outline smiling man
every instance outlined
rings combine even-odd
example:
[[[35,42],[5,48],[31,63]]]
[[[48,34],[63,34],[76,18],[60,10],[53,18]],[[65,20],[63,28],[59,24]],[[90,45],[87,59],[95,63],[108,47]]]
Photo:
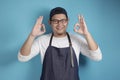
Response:
[[[67,13],[65,9],[61,7],[57,7],[53,9],[52,9],[50,13],[49,24],[50,24],[52,29],[52,33],[47,34],[43,34],[46,32],[45,27],[46,26],[42,23],[43,17],[44,16],[40,16],[36,22],[36,23],[27,39],[20,50],[18,54],[18,59],[23,62],[24,62],[28,61],[34,57],[39,54],[41,55],[41,60],[43,64],[41,77],[40,80],[80,80],[79,77],[78,71],[79,61],[79,57],[80,53],[81,53],[91,59],[96,61],[100,61],[102,58],[102,54],[100,49],[96,42],[95,42],[87,28],[87,26],[84,20],[83,16],[78,16],[78,18],[79,22],[75,24],[74,29],[75,32],[79,34],[79,36],[74,35],[76,34],[71,34],[67,32],[66,31],[68,25],[68,21],[69,21]],[[80,37],[82,34],[84,37],[85,38]],[[81,28],[77,29],[76,28],[77,26]],[[37,39],[35,38],[38,37]]]

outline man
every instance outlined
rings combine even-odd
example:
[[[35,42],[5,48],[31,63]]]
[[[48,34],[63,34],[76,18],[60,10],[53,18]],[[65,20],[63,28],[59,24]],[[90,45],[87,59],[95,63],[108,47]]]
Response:
[[[44,16],[40,16],[37,21],[32,31],[28,37],[26,41],[22,47],[18,55],[18,59],[23,62],[25,62],[29,60],[35,56],[40,53],[43,65],[42,70],[42,74],[40,80],[79,80],[78,69],[79,62],[79,58],[80,52],[84,55],[94,60],[99,61],[102,59],[102,54],[100,49],[96,42],[93,39],[90,33],[87,28],[87,26],[84,20],[83,16],[78,16],[78,18],[79,22],[75,24],[74,29],[75,32],[79,34],[80,35],[78,36],[72,34],[70,34],[67,32],[66,31],[69,19],[68,18],[67,13],[65,9],[60,7],[55,7],[57,8],[52,9],[50,13],[49,24],[50,24],[53,31],[53,32],[49,34],[43,35],[46,31],[45,29],[45,25],[42,23],[43,17]],[[84,38],[80,37],[79,36],[83,34]],[[79,27],[79,29],[76,28]],[[35,38],[38,37],[37,39]]]

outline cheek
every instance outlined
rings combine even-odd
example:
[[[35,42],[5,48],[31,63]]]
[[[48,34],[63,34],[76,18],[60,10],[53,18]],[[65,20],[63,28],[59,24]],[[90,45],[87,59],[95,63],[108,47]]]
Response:
[[[52,25],[51,23],[51,27],[54,31],[56,26],[57,25]]]
[[[64,24],[65,27],[69,26],[68,25],[68,23]]]
[[[57,26],[60,26],[57,24],[51,24],[51,28],[55,30]],[[68,23],[64,24],[60,25],[63,26],[66,28],[67,28],[68,24]]]

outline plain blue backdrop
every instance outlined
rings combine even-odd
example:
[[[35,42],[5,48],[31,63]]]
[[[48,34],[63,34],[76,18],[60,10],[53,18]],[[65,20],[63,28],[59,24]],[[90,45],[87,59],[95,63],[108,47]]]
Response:
[[[59,6],[64,7],[68,12],[69,17],[70,19],[68,27],[68,32],[74,33],[73,28],[74,24],[76,23],[78,19],[77,18],[78,14],[82,14],[85,18],[88,28],[91,33],[96,41],[99,45],[101,49],[103,54],[103,58],[102,61],[98,62],[93,61],[83,56],[81,57],[80,62],[79,73],[81,80],[120,80],[120,46],[120,42],[119,44],[120,38],[120,30],[119,32],[120,26],[120,1],[118,0],[0,0],[0,80],[39,80],[41,72],[41,68],[42,66],[40,60],[40,55],[37,56],[28,62],[24,63],[18,61],[17,56],[19,50],[22,45],[31,31],[35,23],[37,18],[41,15],[43,15],[44,19],[43,23],[45,24],[47,29],[47,33],[52,32],[48,23],[49,11],[53,8]]]

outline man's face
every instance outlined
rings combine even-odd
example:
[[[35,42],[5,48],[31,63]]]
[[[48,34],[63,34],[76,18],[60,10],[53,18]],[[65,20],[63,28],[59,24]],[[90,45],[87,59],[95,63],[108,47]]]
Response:
[[[64,14],[55,14],[52,18],[50,22],[50,24],[55,35],[62,35],[66,34],[66,29],[68,24],[68,20]]]

